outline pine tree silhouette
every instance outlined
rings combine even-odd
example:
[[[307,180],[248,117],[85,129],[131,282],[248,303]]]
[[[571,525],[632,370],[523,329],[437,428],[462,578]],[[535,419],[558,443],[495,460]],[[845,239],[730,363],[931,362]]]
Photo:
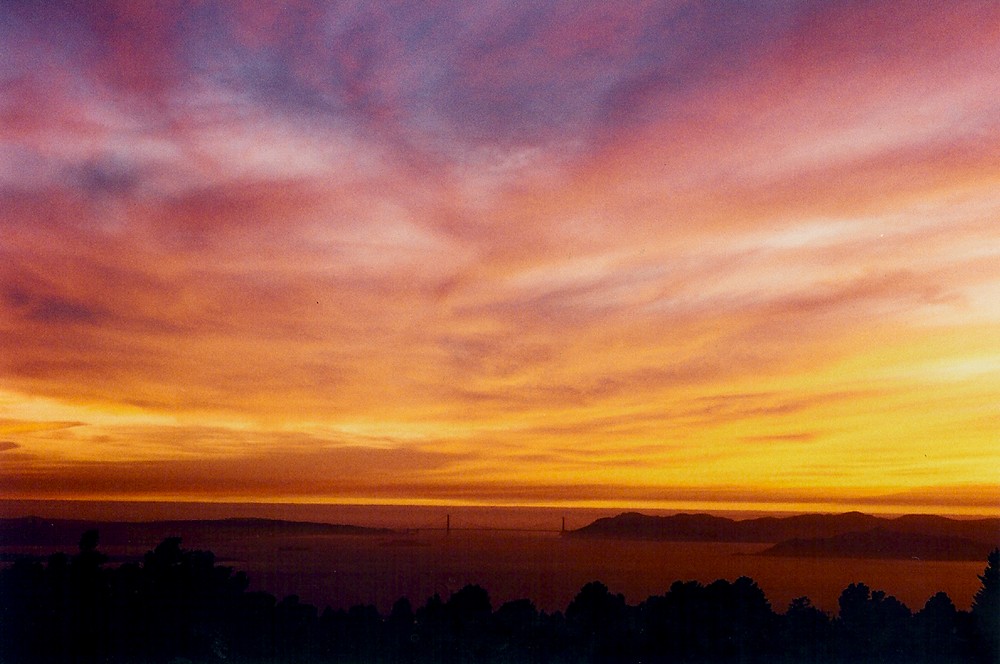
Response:
[[[983,584],[974,597],[971,610],[982,644],[982,650],[987,662],[1000,662],[1000,549],[995,549],[988,555],[987,564],[983,574],[978,577]]]

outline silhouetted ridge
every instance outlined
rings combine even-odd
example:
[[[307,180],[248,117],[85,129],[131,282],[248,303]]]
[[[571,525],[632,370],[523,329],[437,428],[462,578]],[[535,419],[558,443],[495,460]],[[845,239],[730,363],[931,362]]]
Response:
[[[571,537],[607,537],[623,539],[642,539],[684,541],[740,541],[736,524],[733,520],[704,514],[679,514],[667,517],[648,516],[637,512],[628,512],[617,516],[598,519],[591,524],[580,529],[568,531],[564,535]]]
[[[601,518],[582,528],[564,533],[566,537],[669,541],[798,543],[799,550],[789,544],[782,551],[805,550],[803,541],[843,542],[864,557],[921,557],[917,551],[943,559],[981,559],[989,549],[1000,544],[1000,519],[985,519],[966,521],[933,516],[909,515],[892,519],[882,518],[855,512],[833,515],[814,514],[785,517],[765,517],[739,521],[705,514],[680,514],[669,516],[650,516],[635,512],[627,512],[614,517]],[[882,534],[885,543],[878,542],[878,533]],[[950,546],[955,552],[947,553]]]
[[[808,514],[785,517],[765,517],[735,522],[748,541],[774,542],[797,537],[825,537],[847,532],[867,530],[883,525],[887,520],[853,511],[840,514]]]
[[[0,542],[9,546],[73,546],[80,532],[89,529],[98,529],[105,544],[132,544],[159,541],[168,536],[179,536],[199,539],[210,533],[214,538],[249,534],[292,535],[378,535],[395,534],[400,531],[382,528],[371,528],[354,525],[255,518],[236,518],[212,520],[168,520],[133,522],[112,522],[66,519],[52,519],[31,516],[25,517],[0,519]]]

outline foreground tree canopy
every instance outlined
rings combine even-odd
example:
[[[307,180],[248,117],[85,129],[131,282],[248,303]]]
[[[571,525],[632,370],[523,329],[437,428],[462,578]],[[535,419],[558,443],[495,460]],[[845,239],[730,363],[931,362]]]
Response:
[[[373,605],[321,611],[291,595],[279,601],[271,594],[250,591],[247,575],[216,563],[212,552],[184,550],[178,537],[166,539],[139,562],[110,567],[98,548],[97,531],[86,532],[75,555],[53,554],[45,561],[22,559],[0,572],[0,662],[774,662],[997,662],[1000,607],[1000,551],[991,552],[970,612],[960,611],[945,593],[935,594],[916,614],[893,597],[858,583],[843,590],[836,617],[815,608],[805,596],[793,601],[783,613],[776,613],[757,584],[747,577],[710,583],[676,582],[665,592],[633,606],[598,581],[585,585],[563,612],[540,612],[528,598],[493,607],[487,589],[469,584],[446,599],[435,595],[416,608],[404,597],[384,616]]]

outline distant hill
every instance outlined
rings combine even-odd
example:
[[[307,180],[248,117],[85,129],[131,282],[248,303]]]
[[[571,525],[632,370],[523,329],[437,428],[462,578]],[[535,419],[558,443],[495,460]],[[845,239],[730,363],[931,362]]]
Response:
[[[791,539],[777,544],[759,554],[766,556],[789,557],[889,559],[960,560],[980,561],[986,558],[992,547],[990,544],[959,537],[929,535],[876,528],[867,532],[843,534],[827,538],[803,539]]]
[[[740,521],[704,514],[680,514],[669,516],[651,516],[629,511],[618,516],[599,519],[584,527],[565,533],[570,537],[678,541],[757,542],[776,542],[791,538],[826,537],[842,533],[875,528],[885,520],[857,512],[835,515],[803,515],[787,517],[767,517]]]
[[[891,519],[854,512],[831,515],[817,514],[737,520],[704,514],[681,514],[661,517],[629,512],[613,517],[599,519],[582,528],[564,533],[566,537],[577,538],[670,541],[781,543],[768,551],[767,555],[849,555],[857,557],[915,557],[931,559],[982,559],[991,548],[1000,544],[1000,519],[958,520],[926,515],[909,515]]]
[[[99,529],[101,543],[108,545],[145,545],[154,546],[167,537],[177,536],[187,539],[258,537],[300,535],[377,535],[398,534],[394,530],[351,525],[250,518],[211,520],[173,520],[138,522],[123,522],[42,518],[33,516],[28,517],[0,519],[0,546],[76,546],[82,533],[90,529]]]

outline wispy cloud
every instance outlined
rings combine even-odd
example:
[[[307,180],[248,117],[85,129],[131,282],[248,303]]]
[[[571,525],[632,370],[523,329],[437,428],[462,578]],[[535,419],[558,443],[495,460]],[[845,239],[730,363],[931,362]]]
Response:
[[[670,497],[745,482],[760,496],[789,489],[770,478],[775,465],[787,469],[786,481],[816,485],[793,499],[845,492],[870,498],[890,490],[997,482],[980,450],[993,447],[995,372],[969,369],[993,365],[998,347],[1000,86],[997,7],[982,3],[759,4],[736,7],[664,3],[441,3],[417,8],[306,2],[245,6],[181,1],[148,5],[54,3],[11,6],[0,21],[0,337],[0,431],[20,460],[21,484],[2,483],[9,495],[112,493],[113,461],[129,439],[136,459],[157,461],[153,480],[131,479],[128,492],[147,494],[341,495],[309,469],[343,462],[353,497],[519,500]],[[350,459],[356,446],[395,469],[415,468],[392,489]],[[395,430],[425,437],[346,437],[332,453],[328,431]],[[275,468],[274,482],[249,476],[263,454]],[[65,441],[90,441],[86,459],[66,455]],[[932,453],[952,422],[948,454]]]

